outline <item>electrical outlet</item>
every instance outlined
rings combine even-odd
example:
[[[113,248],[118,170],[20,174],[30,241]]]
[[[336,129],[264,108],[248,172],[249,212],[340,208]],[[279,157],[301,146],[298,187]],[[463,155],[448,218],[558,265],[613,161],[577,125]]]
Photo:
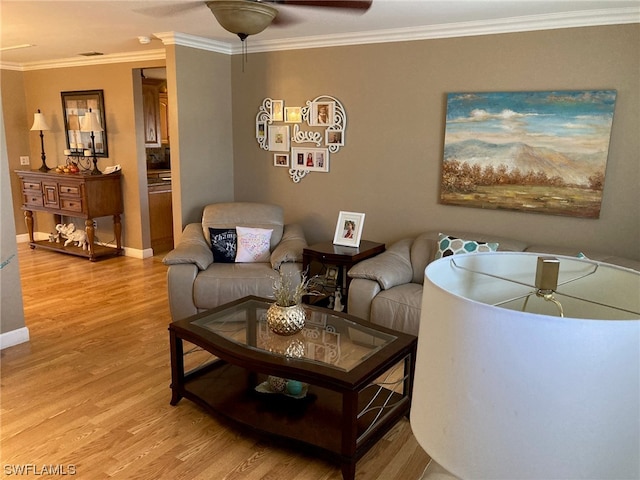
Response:
[[[28,165],[30,164],[30,160],[29,156],[20,156],[20,164],[23,165]]]
[[[95,229],[99,228],[98,227],[97,220],[92,220],[94,230]]]

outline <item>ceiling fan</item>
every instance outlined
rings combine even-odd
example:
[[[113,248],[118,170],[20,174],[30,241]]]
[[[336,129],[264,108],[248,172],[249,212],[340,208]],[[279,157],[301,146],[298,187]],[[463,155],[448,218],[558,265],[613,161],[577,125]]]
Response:
[[[273,4],[313,7],[334,8],[365,13],[370,7],[373,0],[211,0],[204,2],[212,12],[221,26],[226,30],[237,35],[243,41],[250,35],[254,35],[261,32],[275,20],[278,14],[278,9]],[[280,20],[279,24],[284,23]]]

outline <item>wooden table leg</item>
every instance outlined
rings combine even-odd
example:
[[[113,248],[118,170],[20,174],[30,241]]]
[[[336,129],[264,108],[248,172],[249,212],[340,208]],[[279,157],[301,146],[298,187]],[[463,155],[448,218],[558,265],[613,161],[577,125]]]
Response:
[[[344,480],[355,480],[356,463],[357,462],[353,461],[349,463],[343,463],[343,464],[341,468],[343,479]]]
[[[170,331],[171,370],[172,378],[171,384],[172,394],[170,404],[173,406],[177,405],[182,397],[181,392],[184,386],[184,354],[183,341],[172,329]]]
[[[357,433],[358,397],[358,391],[343,392],[342,407],[342,420],[343,418],[342,444],[341,449],[343,458],[350,458],[342,462],[342,475],[344,480],[355,480],[356,461],[354,458],[356,453]]]
[[[89,218],[85,220],[85,231],[87,235],[88,247],[90,255],[90,259],[91,261],[95,260],[94,247],[95,234],[95,230],[93,224],[93,218]]]
[[[114,233],[116,241],[116,246],[118,251],[121,251],[122,247],[121,234],[122,230],[121,219],[119,214],[115,214],[113,217],[114,229]]]
[[[27,229],[30,243],[34,244],[34,235],[33,216],[33,212],[29,210],[26,210],[24,214],[25,218],[25,222]],[[36,247],[32,244],[29,248],[33,249]]]

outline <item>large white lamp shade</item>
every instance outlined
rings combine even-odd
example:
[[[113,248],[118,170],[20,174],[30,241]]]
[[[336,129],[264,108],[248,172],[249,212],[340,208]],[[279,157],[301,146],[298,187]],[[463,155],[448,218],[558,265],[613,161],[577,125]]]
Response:
[[[532,291],[539,254],[500,252],[447,257],[433,262],[426,268],[411,417],[411,426],[420,445],[448,474],[441,472],[426,478],[498,479],[540,480],[615,479],[640,479],[640,286],[640,272],[570,257],[556,257],[560,262],[559,285],[554,296],[562,305],[565,317],[560,319],[556,305],[533,294],[523,311],[523,296]]]

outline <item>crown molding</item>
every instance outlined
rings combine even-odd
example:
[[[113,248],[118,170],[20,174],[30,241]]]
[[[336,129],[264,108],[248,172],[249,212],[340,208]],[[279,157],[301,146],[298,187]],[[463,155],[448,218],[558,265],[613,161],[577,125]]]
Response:
[[[463,22],[430,26],[412,27],[326,36],[317,36],[283,40],[253,40],[248,46],[248,51],[252,53],[287,50],[381,43],[486,35],[569,28],[623,24],[640,23],[640,6],[616,9],[605,9],[514,17],[494,20]],[[234,54],[241,54],[241,45],[233,49]]]
[[[640,23],[640,6],[617,9],[605,9],[516,17],[494,20],[452,23],[446,24],[331,35],[326,35],[280,40],[257,40],[251,37],[251,41],[246,46],[249,53],[369,44],[499,34],[568,28]],[[49,61],[20,64],[0,62],[0,69],[23,71],[103,64],[166,59],[166,51],[162,49],[106,55],[98,57],[84,58],[76,57]],[[230,55],[242,54],[242,44],[238,42],[222,42],[177,32],[162,32],[153,34],[166,45],[178,45]]]
[[[161,40],[164,45],[175,45],[191,47],[203,50],[231,55],[233,51],[231,44],[227,42],[221,42],[192,35],[176,32],[163,32],[161,33],[154,33],[153,35]]]
[[[165,49],[156,49],[152,50],[113,54],[109,54],[93,57],[74,57],[42,62],[33,62],[21,64],[4,63],[0,63],[0,69],[25,71],[83,66],[143,61],[156,60],[163,60],[167,57]]]

